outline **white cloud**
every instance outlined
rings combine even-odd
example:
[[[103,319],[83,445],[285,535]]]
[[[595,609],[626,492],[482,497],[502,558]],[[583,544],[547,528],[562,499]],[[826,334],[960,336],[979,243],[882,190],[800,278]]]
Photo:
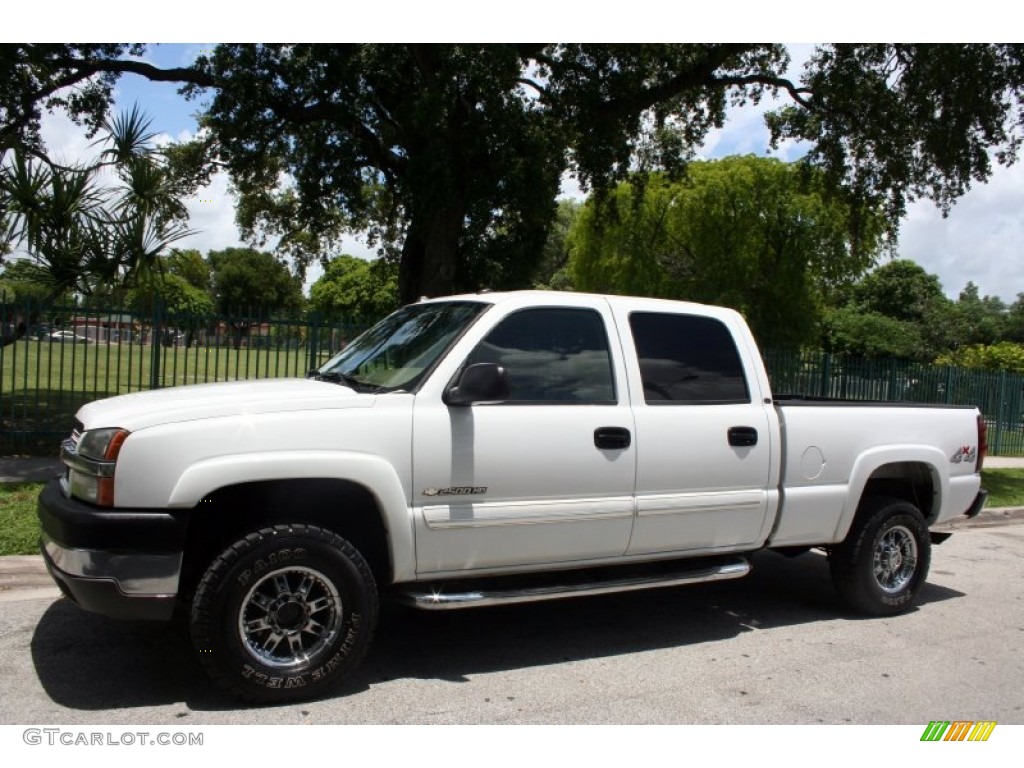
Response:
[[[52,113],[44,113],[40,126],[40,133],[52,160],[59,163],[69,165],[89,162],[95,159],[102,148],[95,144],[96,138],[88,139],[83,128],[77,125],[62,112]]]
[[[235,220],[235,201],[230,189],[230,184],[226,173],[220,172],[212,177],[210,184],[198,190],[196,194],[185,202],[190,216],[189,225],[194,234],[178,242],[177,247],[197,249],[204,253],[210,250],[220,250],[225,248],[243,246]]]
[[[947,295],[955,298],[969,280],[979,286],[980,294],[997,295],[1009,302],[1024,290],[1024,219],[1020,216],[1024,206],[1024,165],[1019,164],[1009,168],[997,167],[988,183],[977,186],[959,200],[945,220],[930,200],[919,201],[908,207],[908,213],[901,229],[899,255],[911,259],[939,277]]]

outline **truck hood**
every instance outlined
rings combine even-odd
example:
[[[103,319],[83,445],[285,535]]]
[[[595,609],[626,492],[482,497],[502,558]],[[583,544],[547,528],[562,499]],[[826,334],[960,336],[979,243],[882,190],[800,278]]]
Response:
[[[336,383],[297,378],[293,379],[268,379],[193,385],[141,392],[96,401],[83,406],[76,415],[86,429],[120,427],[130,432],[162,424],[230,416],[290,412],[295,411],[371,407],[375,400],[375,395],[359,393]]]

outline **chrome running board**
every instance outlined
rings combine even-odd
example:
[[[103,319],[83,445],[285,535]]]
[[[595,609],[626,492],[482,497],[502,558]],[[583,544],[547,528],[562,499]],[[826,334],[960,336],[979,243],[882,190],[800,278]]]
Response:
[[[751,566],[745,558],[733,558],[709,563],[682,565],[677,561],[670,566],[625,574],[606,569],[597,578],[588,578],[580,573],[562,572],[553,577],[563,579],[557,583],[539,583],[534,576],[527,585],[514,587],[495,578],[485,583],[456,581],[439,584],[410,585],[401,587],[397,594],[399,602],[419,609],[432,610],[447,610],[542,601],[676,586],[741,578],[750,572]]]

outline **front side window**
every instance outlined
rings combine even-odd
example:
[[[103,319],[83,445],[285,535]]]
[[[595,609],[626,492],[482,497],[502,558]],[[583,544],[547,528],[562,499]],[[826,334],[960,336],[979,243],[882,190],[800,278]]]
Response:
[[[520,311],[510,315],[500,322],[471,353],[465,364],[495,363],[505,367],[510,393],[507,401],[525,403],[548,403],[607,404],[616,402],[609,345],[603,319],[599,313],[590,309],[562,308],[539,308]]]
[[[731,333],[721,321],[713,318],[693,315],[635,312],[630,315],[630,325],[638,357],[645,400],[649,404],[717,404],[750,402],[749,392],[741,361]]]

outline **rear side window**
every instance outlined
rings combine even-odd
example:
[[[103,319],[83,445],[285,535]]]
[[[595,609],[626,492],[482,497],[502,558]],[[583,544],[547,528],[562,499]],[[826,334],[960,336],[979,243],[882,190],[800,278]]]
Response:
[[[616,401],[608,340],[601,315],[590,309],[538,308],[519,311],[503,319],[474,350],[467,359],[467,365],[484,362],[497,363],[506,369],[511,394],[506,402],[580,404],[608,404]]]
[[[707,317],[691,315],[636,312],[630,315],[630,325],[638,357],[645,399],[648,404],[725,404],[750,402],[749,390],[736,346],[731,333],[721,321]]]

